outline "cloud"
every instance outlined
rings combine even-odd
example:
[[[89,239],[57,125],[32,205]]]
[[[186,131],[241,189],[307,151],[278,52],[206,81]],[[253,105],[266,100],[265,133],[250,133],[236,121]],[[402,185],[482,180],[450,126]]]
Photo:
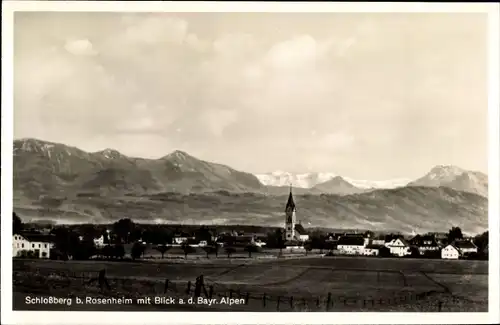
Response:
[[[87,39],[80,39],[76,40],[69,40],[65,43],[64,48],[70,53],[76,56],[92,56],[97,54],[97,52],[93,47],[92,43]]]
[[[473,143],[482,143],[484,135],[473,131],[486,128],[486,93],[485,38],[480,38],[483,22],[476,18],[435,18],[412,15],[396,19],[394,15],[361,15],[283,15],[276,19],[257,15],[171,13],[153,14],[112,14],[100,16],[72,16],[72,21],[63,13],[47,15],[39,13],[36,19],[25,16],[16,27],[15,91],[16,137],[37,136],[62,143],[71,138],[71,145],[96,147],[95,137],[104,145],[136,155],[151,156],[154,146],[162,146],[161,155],[174,148],[201,153],[207,147],[205,159],[214,159],[246,170],[305,169],[308,163],[312,169],[336,170],[342,163],[346,169],[368,156],[380,162],[375,178],[379,178],[389,164],[383,160],[397,152],[400,163],[389,168],[402,170],[413,164],[414,150],[419,150],[420,163],[430,165],[436,152],[447,152],[451,140],[464,146],[466,162],[484,156]],[[135,139],[133,151],[127,141],[135,137],[149,144],[144,147]],[[255,162],[247,157],[249,151],[266,158]]]

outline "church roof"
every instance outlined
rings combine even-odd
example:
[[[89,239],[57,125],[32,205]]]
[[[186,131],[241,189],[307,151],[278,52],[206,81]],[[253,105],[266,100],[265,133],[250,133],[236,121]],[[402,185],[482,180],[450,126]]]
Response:
[[[295,227],[295,232],[296,230],[299,235],[306,235],[307,233],[303,226],[300,224],[296,224]]]
[[[294,202],[293,195],[292,196],[292,191],[290,188],[290,193],[288,199],[285,210],[285,212],[291,210],[295,210],[296,206]]]

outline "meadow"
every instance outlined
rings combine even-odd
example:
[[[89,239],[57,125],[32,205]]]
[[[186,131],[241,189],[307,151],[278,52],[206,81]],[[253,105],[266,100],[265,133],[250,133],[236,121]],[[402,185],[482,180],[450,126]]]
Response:
[[[189,255],[187,260],[169,258],[162,260],[147,260],[134,262],[104,261],[60,261],[15,259],[13,263],[14,279],[14,308],[22,310],[35,308],[23,304],[21,297],[26,294],[33,295],[117,297],[165,296],[183,298],[193,296],[195,278],[203,274],[206,292],[201,292],[219,300],[223,297],[242,298],[246,304],[229,306],[222,303],[214,306],[198,305],[183,306],[175,305],[136,305],[126,306],[132,310],[154,310],[235,311],[457,311],[486,311],[488,298],[488,261],[445,261],[441,260],[353,257],[320,257],[313,255],[306,258],[289,254],[287,258],[230,258],[224,257],[208,259]],[[89,280],[96,277],[98,271],[105,269],[110,288],[102,290],[94,283],[89,285]],[[70,308],[88,308],[85,310],[109,310],[126,308],[108,305],[74,306]],[[62,306],[37,306],[46,309],[69,308]]]

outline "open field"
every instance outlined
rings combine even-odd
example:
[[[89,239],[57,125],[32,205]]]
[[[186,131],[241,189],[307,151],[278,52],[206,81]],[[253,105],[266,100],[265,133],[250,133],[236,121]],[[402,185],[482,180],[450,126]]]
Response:
[[[439,311],[487,311],[488,262],[482,261],[452,261],[408,259],[390,259],[355,257],[311,257],[307,258],[257,260],[253,259],[203,259],[179,262],[165,260],[159,263],[150,261],[136,262],[78,261],[14,260],[14,309],[30,309],[35,307],[23,304],[23,295],[83,296],[124,297],[138,298],[160,296],[180,298],[187,298],[193,295],[193,286],[187,295],[188,282],[194,283],[197,276],[203,275],[207,293],[219,301],[223,297],[240,298],[246,302],[242,305],[159,305],[135,305],[114,307],[135,310],[183,310],[248,311]],[[110,288],[101,292],[96,283],[88,283],[101,269],[105,269]],[[79,308],[85,310],[113,310],[113,305],[74,306],[70,307],[45,305],[44,308]]]

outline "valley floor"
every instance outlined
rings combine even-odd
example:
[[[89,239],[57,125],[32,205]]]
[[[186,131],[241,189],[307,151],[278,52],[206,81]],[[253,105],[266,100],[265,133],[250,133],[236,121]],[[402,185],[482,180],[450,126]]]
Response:
[[[448,311],[488,311],[488,261],[456,261],[352,257],[323,257],[311,256],[306,258],[256,260],[252,259],[188,260],[183,262],[165,261],[159,263],[150,261],[134,262],[28,260],[14,259],[13,264],[14,310],[140,310],[245,311]],[[35,297],[49,296],[78,298],[93,297],[121,297],[130,298],[131,304],[123,305],[86,304],[58,305],[29,305],[25,303],[26,296]],[[194,282],[199,275],[204,275],[204,290],[200,290],[202,298],[209,296],[215,301],[210,307],[207,303],[179,304],[179,299],[187,300],[194,295]],[[176,304],[138,304],[137,299],[161,297],[176,299]],[[106,277],[109,287],[99,288],[98,281],[90,283],[102,269],[106,269]],[[236,299],[240,304],[228,305],[223,299]]]

